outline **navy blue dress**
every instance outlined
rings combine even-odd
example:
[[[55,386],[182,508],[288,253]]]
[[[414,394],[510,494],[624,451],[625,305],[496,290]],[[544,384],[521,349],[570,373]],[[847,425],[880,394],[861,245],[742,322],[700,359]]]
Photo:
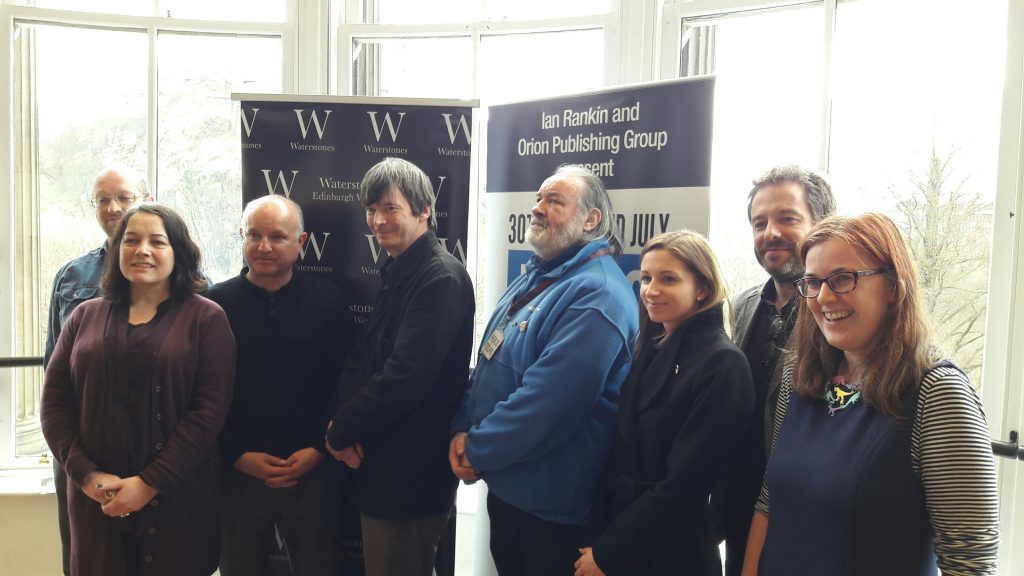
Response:
[[[917,391],[906,402],[904,419],[890,418],[861,401],[831,415],[824,399],[807,399],[792,391],[779,436],[767,467],[766,482],[770,496],[769,526],[759,566],[761,576],[868,576],[920,576],[937,574],[932,529],[928,518],[922,481],[911,465],[911,431],[917,408]]]

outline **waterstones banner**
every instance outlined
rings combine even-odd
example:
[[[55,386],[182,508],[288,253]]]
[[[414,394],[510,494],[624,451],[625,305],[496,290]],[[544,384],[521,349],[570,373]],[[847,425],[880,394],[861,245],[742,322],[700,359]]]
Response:
[[[618,262],[632,282],[638,282],[639,254],[647,240],[663,232],[685,228],[708,234],[714,77],[702,77],[613,88],[592,93],[490,107],[487,128],[486,204],[488,228],[486,244],[491,251],[507,250],[507,258],[488,258],[485,278],[505,278],[506,282],[488,284],[484,308],[491,309],[508,283],[520,274],[533,251],[525,241],[535,195],[542,182],[561,164],[583,164],[600,177],[609,191],[615,213],[615,225],[623,245],[623,255]]]
[[[356,333],[366,324],[379,283],[378,268],[387,257],[367,227],[364,210],[358,199],[360,181],[367,170],[385,157],[399,157],[415,164],[427,174],[434,186],[438,238],[449,252],[466,264],[473,113],[477,101],[436,100],[235,94],[231,98],[240,101],[243,203],[268,194],[284,195],[302,206],[308,235],[296,268],[328,277],[344,287]]]
[[[231,99],[240,101],[243,203],[268,194],[284,195],[302,206],[308,240],[301,249],[297,268],[332,279],[344,288],[356,335],[367,322],[379,284],[379,266],[388,257],[366,226],[365,211],[358,199],[360,183],[367,169],[386,157],[398,157],[416,164],[429,176],[434,188],[434,211],[440,243],[466,265],[473,116],[477,101],[362,98],[236,94]],[[359,515],[346,500],[347,491],[333,487],[331,507],[340,511],[343,573],[352,576],[363,573]],[[449,576],[454,573],[454,521],[438,548],[437,575]],[[286,552],[269,558],[277,574],[291,574]]]

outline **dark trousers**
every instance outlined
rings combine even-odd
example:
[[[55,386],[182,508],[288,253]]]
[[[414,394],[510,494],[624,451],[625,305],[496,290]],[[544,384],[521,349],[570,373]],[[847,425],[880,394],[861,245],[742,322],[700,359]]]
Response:
[[[711,502],[719,535],[725,542],[724,576],[739,576],[742,569],[747,541],[756,501],[760,491],[765,467],[763,454],[754,451],[760,450],[760,444],[751,443],[744,446],[732,466],[728,479],[712,493]]]
[[[490,520],[490,548],[497,570],[501,576],[565,576],[574,574],[574,565],[580,554],[578,550],[582,544],[585,528],[581,526],[561,524],[544,520],[509,505],[492,494],[488,494],[487,507]]]
[[[432,576],[438,543],[448,524],[449,514],[444,513],[439,515],[410,519],[394,519],[378,518],[362,514],[361,519],[365,572],[366,576]]]
[[[60,463],[54,459],[53,464],[53,476],[55,492],[57,500],[57,506],[58,524],[62,550],[62,561],[63,575],[70,576],[70,553],[71,545],[70,526],[67,495],[67,476],[65,471]]]
[[[261,481],[231,467],[225,474],[222,496],[222,514],[220,572],[223,576],[256,576],[273,573],[275,564],[270,561],[271,555],[279,559],[284,553],[275,537],[275,526],[285,542],[291,560],[292,572],[295,576],[319,576],[334,573],[334,538],[331,532],[326,495],[328,483],[328,466],[322,463],[300,479],[298,484],[289,488],[269,488]]]

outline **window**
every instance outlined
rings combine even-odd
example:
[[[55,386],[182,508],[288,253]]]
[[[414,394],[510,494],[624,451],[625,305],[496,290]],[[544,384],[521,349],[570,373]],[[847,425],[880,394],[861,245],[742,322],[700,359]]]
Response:
[[[991,435],[1004,441],[1020,428],[1024,412],[1024,363],[1019,342],[1024,331],[1019,303],[1024,293],[1019,269],[1024,237],[1019,212],[1022,192],[1020,127],[1024,105],[1024,48],[1019,33],[1024,17],[1024,1],[1015,0],[978,3],[913,0],[702,0],[666,4],[662,29],[674,31],[662,41],[662,78],[716,72],[715,137],[712,176],[711,239],[736,291],[766,279],[753,260],[751,234],[739,224],[752,178],[778,162],[798,162],[827,174],[843,213],[884,212],[899,223],[915,252],[936,336],[948,355],[966,369],[984,401]],[[999,458],[998,463],[1001,521],[999,574],[1020,573],[1024,533],[1011,520],[1021,515],[1024,478],[1019,464]],[[729,67],[729,52],[756,63],[766,52],[779,58],[763,64],[777,74]],[[802,53],[777,53],[802,42]],[[799,26],[800,14],[811,15]],[[731,33],[746,26],[745,34]]]
[[[989,2],[971,8],[971,24],[965,25],[961,8],[952,3],[860,1],[839,3],[836,14],[829,173],[834,188],[842,193],[845,212],[882,211],[897,219],[913,248],[939,342],[977,385],[981,384],[999,136],[1002,83],[1006,47],[1005,26],[1006,2]],[[960,39],[951,51],[948,39]]]
[[[100,245],[105,239],[89,202],[93,177],[105,164],[122,163],[148,176],[150,188],[158,200],[174,207],[184,216],[203,253],[205,271],[216,281],[235,275],[241,267],[241,245],[237,234],[241,205],[239,108],[230,98],[232,92],[280,92],[283,86],[286,27],[278,24],[240,23],[196,23],[184,30],[166,18],[136,17],[128,19],[87,13],[66,22],[47,10],[18,8],[9,20],[14,74],[13,157],[14,268],[15,298],[13,356],[42,356],[52,281],[62,263]],[[47,450],[37,423],[43,370],[34,367],[0,372],[0,383],[9,382],[13,395],[13,435],[7,423],[0,434],[3,449],[0,467],[33,465]],[[194,17],[223,18],[242,3],[222,3],[217,11],[204,2],[164,1],[160,7]],[[283,19],[285,1],[244,3],[242,13],[267,22]],[[107,2],[100,6],[113,12],[153,11],[154,5]],[[45,6],[69,8],[54,0]]]
[[[679,73],[682,77],[715,73],[714,134],[712,152],[710,238],[733,293],[764,280],[764,273],[753,257],[752,238],[748,228],[736,229],[743,222],[752,179],[771,166],[780,163],[796,163],[811,167],[818,166],[821,149],[824,68],[823,10],[819,4],[773,11],[685,19],[682,26],[683,45]]]
[[[576,0],[562,2],[486,0],[466,0],[432,3],[409,0],[363,0],[354,23],[339,29],[339,79],[351,86],[353,95],[434,98],[480,99],[482,105],[477,117],[485,117],[487,105],[598,89],[615,81],[609,73],[607,48],[614,44],[617,23],[608,1]],[[479,484],[459,486],[456,574],[471,574],[474,545]],[[477,294],[477,337],[482,332],[491,308],[483,299],[487,279],[473,271],[483,269],[484,250],[470,255],[470,269]],[[484,220],[486,198],[473,198],[471,192],[470,245],[476,247],[487,224]],[[479,182],[486,182],[485,166],[478,166]]]
[[[985,327],[1003,66],[1006,48],[1005,27],[1006,1],[971,9],[971,26],[964,26],[961,4],[917,1],[852,0],[836,3],[833,21],[823,2],[799,3],[775,8],[681,18],[678,75],[717,74],[712,179],[711,238],[735,292],[766,279],[753,257],[751,233],[737,229],[738,216],[745,213],[750,180],[777,163],[795,163],[827,173],[842,213],[881,211],[897,220],[914,249],[939,342],[980,386]],[[959,38],[951,51],[949,38]]]

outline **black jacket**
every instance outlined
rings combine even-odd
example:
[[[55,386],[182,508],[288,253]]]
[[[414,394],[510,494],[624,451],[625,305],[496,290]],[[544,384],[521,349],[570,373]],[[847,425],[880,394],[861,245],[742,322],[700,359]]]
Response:
[[[347,369],[328,441],[339,450],[360,442],[364,450],[362,465],[354,472],[352,485],[354,506],[359,512],[380,518],[409,519],[446,513],[453,504],[457,482],[448,464],[449,425],[467,384],[475,305],[472,283],[463,265],[440,246],[435,235],[429,230],[396,259],[388,259],[381,271],[382,283],[351,373]]]
[[[622,391],[617,432],[604,488],[595,507],[591,528],[595,561],[608,576],[643,574],[674,575],[722,574],[708,500],[712,487],[719,482],[749,420],[753,407],[753,391],[747,359],[724,333],[721,306],[691,317],[657,349],[651,342],[636,360]]]

